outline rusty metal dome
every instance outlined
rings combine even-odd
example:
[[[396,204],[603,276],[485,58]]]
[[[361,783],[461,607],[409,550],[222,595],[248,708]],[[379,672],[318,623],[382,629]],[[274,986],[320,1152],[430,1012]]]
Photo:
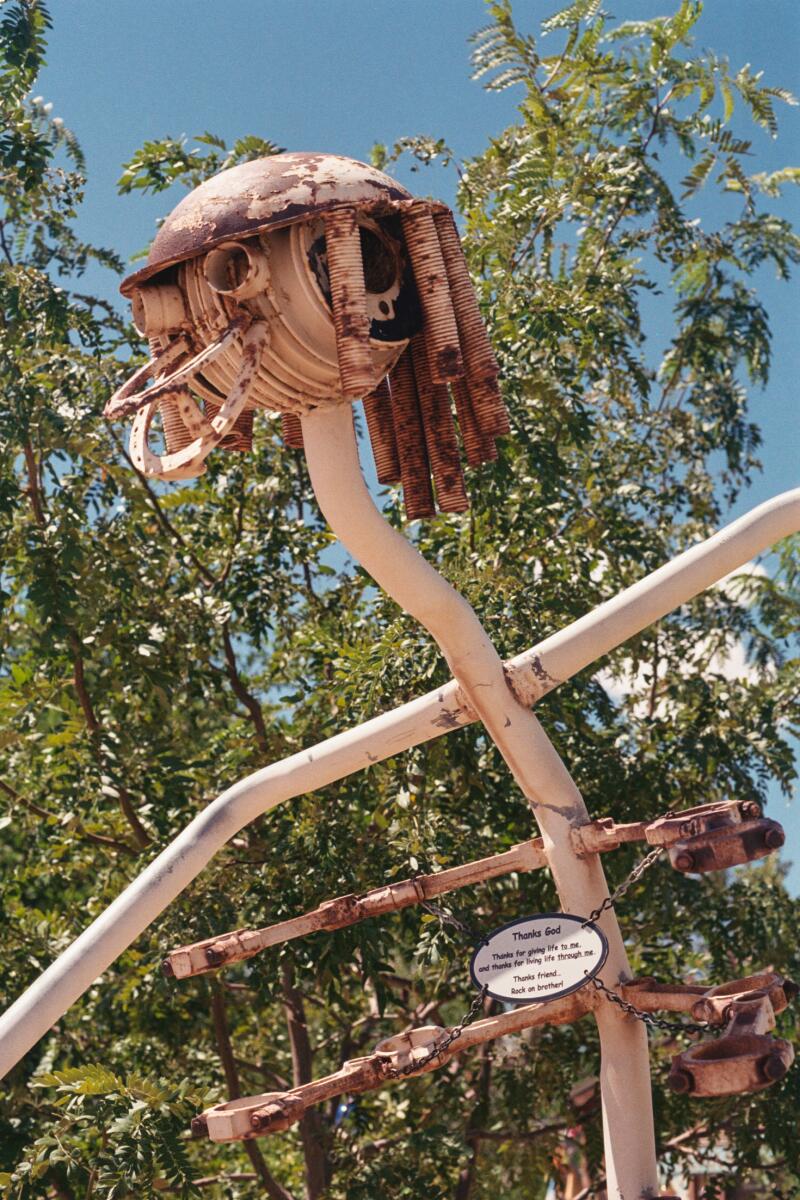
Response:
[[[287,152],[239,164],[205,181],[184,198],[164,221],[150,249],[146,266],[126,278],[119,289],[125,296],[166,268],[196,256],[231,238],[238,239],[304,220],[335,207],[380,202],[396,203],[413,199],[410,193],[390,177],[363,162],[337,155],[306,152]]]
[[[133,416],[129,454],[137,470],[155,478],[186,479],[201,474],[211,450],[247,451],[251,447],[254,410],[279,413],[285,444],[302,449],[302,419],[317,407],[362,400],[380,484],[402,482],[407,515],[412,519],[469,507],[461,459],[473,467],[496,457],[495,439],[509,430],[498,382],[498,370],[469,275],[453,215],[443,203],[415,197],[385,174],[357,160],[330,154],[284,153],[240,164],[206,181],[183,199],[161,225],[145,267],[125,279],[120,290],[131,299],[134,323],[149,342],[152,356],[111,397],[104,410],[110,419]],[[151,434],[163,444],[163,452],[151,447]]]

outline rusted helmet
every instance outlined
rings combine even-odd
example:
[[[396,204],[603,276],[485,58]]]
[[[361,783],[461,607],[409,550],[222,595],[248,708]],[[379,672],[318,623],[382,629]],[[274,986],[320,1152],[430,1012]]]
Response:
[[[450,389],[466,461],[473,466],[496,456],[495,438],[509,429],[497,382],[498,370],[473,291],[452,213],[440,203],[417,199],[381,171],[351,159],[326,154],[284,153],[238,165],[208,180],[183,199],[161,226],[145,266],[124,280],[120,291],[131,300],[135,325],[148,339],[153,357],[110,398],[105,415],[114,418],[133,414],[131,453],[136,467],[149,477],[188,478],[201,474],[211,449],[249,450],[255,407],[280,413],[286,443],[302,448],[301,416],[319,405],[363,400],[380,483],[402,482],[408,518],[427,516],[440,509],[460,512],[468,506]],[[162,447],[152,448],[160,426]]]

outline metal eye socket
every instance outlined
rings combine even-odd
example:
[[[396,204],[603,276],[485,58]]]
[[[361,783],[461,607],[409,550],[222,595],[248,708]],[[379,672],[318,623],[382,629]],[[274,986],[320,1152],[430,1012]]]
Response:
[[[216,292],[234,299],[245,299],[253,297],[265,289],[269,279],[269,266],[267,257],[257,243],[237,242],[223,242],[207,254],[203,266],[204,275],[210,287]]]
[[[364,270],[366,292],[376,295],[380,295],[390,290],[395,283],[399,281],[401,270],[398,253],[390,243],[368,227],[360,226],[359,233],[362,259]]]

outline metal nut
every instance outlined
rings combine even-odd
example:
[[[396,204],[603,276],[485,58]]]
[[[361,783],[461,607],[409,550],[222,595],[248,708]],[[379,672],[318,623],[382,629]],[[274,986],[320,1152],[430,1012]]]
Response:
[[[694,1080],[692,1075],[684,1069],[678,1068],[671,1071],[668,1077],[668,1084],[671,1090],[679,1094],[683,1094],[690,1093],[694,1088]]]
[[[764,845],[771,850],[776,850],[783,846],[785,839],[785,835],[782,829],[773,827],[767,830],[764,835]]]
[[[191,1121],[191,1134],[193,1138],[205,1138],[208,1134],[208,1126],[206,1118],[202,1115],[194,1117]]]
[[[221,965],[225,960],[225,956],[223,952],[215,947],[211,946],[206,948],[205,955],[208,964],[213,967]]]
[[[787,1072],[788,1069],[779,1054],[774,1053],[761,1060],[759,1064],[760,1073],[766,1081],[773,1083],[783,1078]]]
[[[674,865],[677,870],[684,872],[691,871],[695,863],[694,855],[688,851],[682,851],[675,856]]]

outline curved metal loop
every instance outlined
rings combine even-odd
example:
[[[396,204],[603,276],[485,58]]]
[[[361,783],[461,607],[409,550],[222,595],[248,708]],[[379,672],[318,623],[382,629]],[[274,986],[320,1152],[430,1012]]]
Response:
[[[137,411],[132,426],[130,444],[131,457],[137,469],[146,476],[175,479],[196,477],[204,472],[204,461],[208,455],[230,431],[246,405],[265,349],[269,340],[269,329],[265,322],[257,321],[250,324],[242,340],[242,359],[234,385],[220,410],[209,420],[202,414],[184,386],[175,386],[179,378],[185,378],[190,369],[196,370],[198,356],[171,377],[168,383],[147,390],[147,405]],[[198,434],[189,445],[178,451],[162,455],[154,453],[147,444],[148,433],[159,402],[168,395],[173,398],[179,407],[184,423]],[[234,321],[223,334],[230,340],[241,327],[233,331]],[[206,349],[220,351],[222,338]]]
[[[105,407],[104,414],[108,419],[118,419],[136,412],[149,404],[176,392],[179,386],[188,382],[192,376],[219,356],[237,336],[243,334],[251,323],[249,314],[239,313],[214,340],[185,362],[180,362],[192,350],[185,335],[180,335],[162,351],[137,370],[114,394]],[[155,378],[152,387],[137,390],[148,378]],[[165,370],[177,364],[179,368],[164,379]]]

